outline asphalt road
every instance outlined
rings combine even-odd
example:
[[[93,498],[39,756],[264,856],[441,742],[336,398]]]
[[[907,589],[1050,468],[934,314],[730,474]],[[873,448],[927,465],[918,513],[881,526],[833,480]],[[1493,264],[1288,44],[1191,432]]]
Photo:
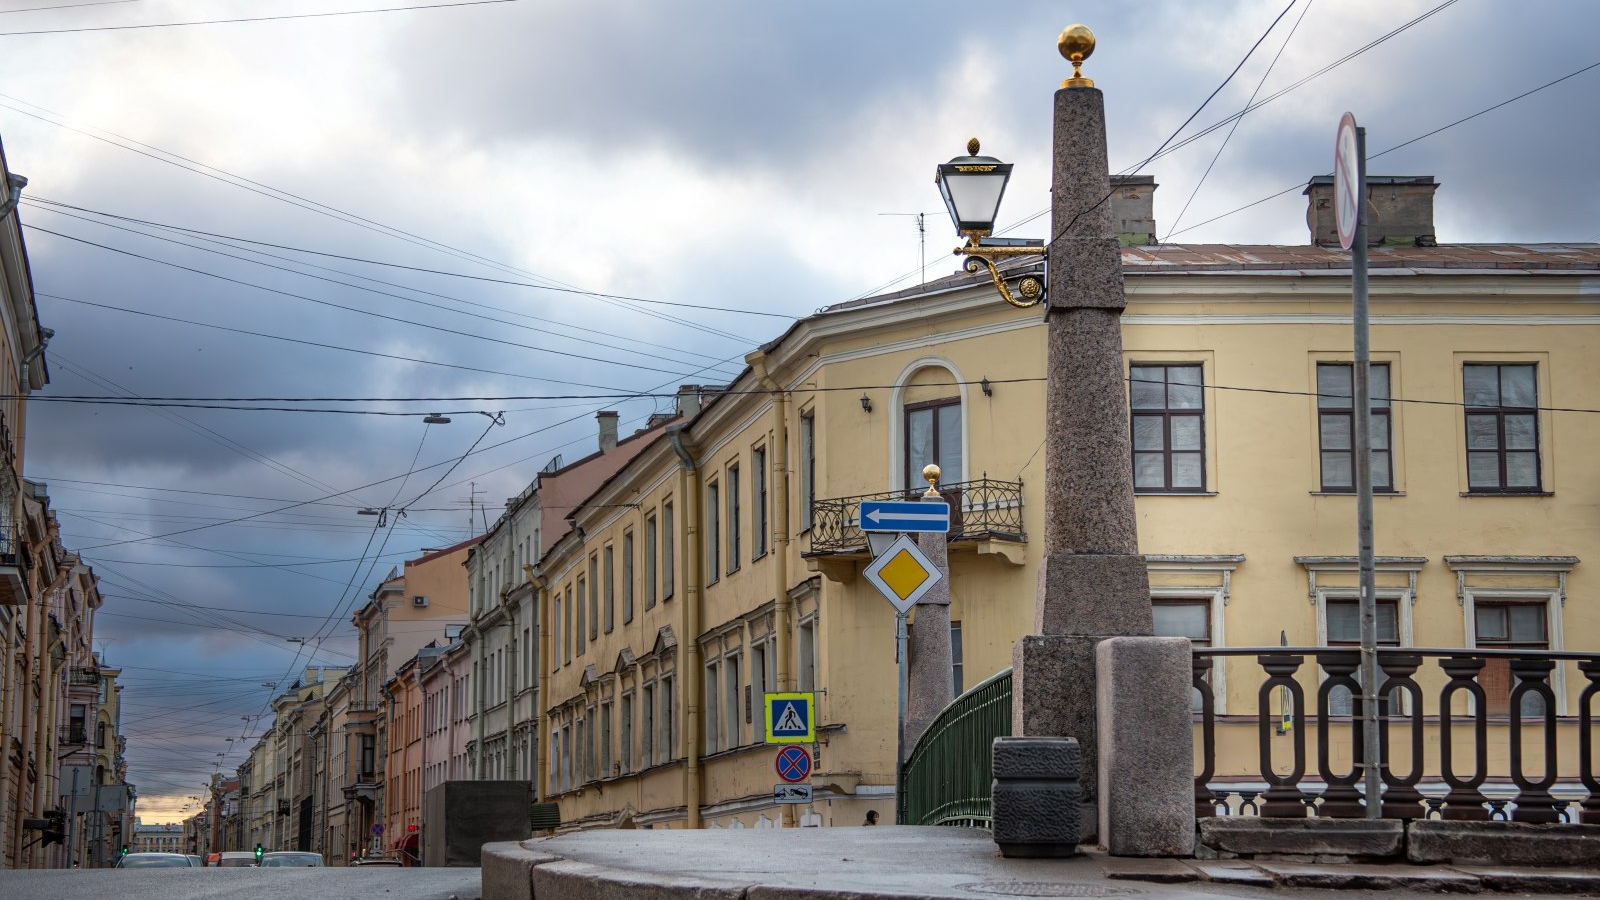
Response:
[[[0,898],[7,900],[83,900],[88,897],[112,900],[299,900],[478,900],[481,893],[481,876],[478,868],[340,868],[77,870],[0,871]]]

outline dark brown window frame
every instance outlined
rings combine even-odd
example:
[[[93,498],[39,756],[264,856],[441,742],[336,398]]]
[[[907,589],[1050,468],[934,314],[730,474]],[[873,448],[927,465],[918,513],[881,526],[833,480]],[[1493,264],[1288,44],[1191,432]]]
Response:
[[[1509,361],[1505,362],[1470,362],[1462,364],[1464,446],[1467,462],[1468,492],[1476,494],[1519,494],[1540,493],[1543,489],[1543,428],[1539,420],[1538,393],[1538,364],[1534,362]],[[1530,451],[1509,449],[1506,443],[1505,420],[1508,415],[1527,415],[1534,419],[1534,485],[1512,486],[1507,485],[1507,455],[1511,452],[1525,453]],[[1508,367],[1530,368],[1533,375],[1534,407],[1504,406],[1501,370]],[[1471,406],[1466,397],[1466,370],[1470,368],[1494,368],[1496,372],[1496,387],[1502,405],[1490,406]],[[1471,459],[1476,454],[1492,453],[1497,456],[1498,486],[1492,487],[1474,486],[1471,481]],[[1470,447],[1471,418],[1492,416],[1495,420],[1496,450],[1475,450]]]
[[[954,408],[958,415],[964,415],[961,398],[958,396],[905,404],[902,408],[902,456],[906,482],[905,488],[908,492],[920,495],[925,488],[920,487],[924,482],[921,473],[921,467],[914,467],[910,457],[911,444],[910,416],[915,412],[933,410],[931,434],[932,440],[932,459],[936,461],[941,458],[939,439],[940,431],[939,425],[940,409]],[[960,473],[942,473],[940,482],[949,482],[960,478]],[[961,427],[966,427],[963,420]]]
[[[1354,366],[1353,362],[1326,361],[1316,363],[1319,376],[1323,367],[1339,367],[1349,370],[1351,386],[1350,407],[1324,406],[1326,395],[1320,394],[1320,376],[1317,382],[1317,421],[1319,476],[1320,491],[1326,493],[1355,493],[1355,488]],[[1373,480],[1374,492],[1396,493],[1391,400],[1386,398],[1373,398],[1372,415],[1373,434],[1380,427],[1384,429],[1386,449],[1371,448],[1371,458],[1387,454],[1389,481],[1385,485]],[[1326,416],[1341,416],[1348,420],[1351,446],[1348,450],[1328,449],[1323,446],[1322,420]],[[1353,482],[1349,486],[1329,485],[1326,480],[1326,471],[1323,461],[1325,455],[1334,453],[1345,454],[1349,457]],[[1386,362],[1375,362],[1370,365],[1374,369],[1381,367],[1388,373],[1391,392],[1393,383],[1392,367]],[[1384,405],[1377,405],[1380,399]]]
[[[1163,368],[1163,388],[1168,388],[1172,383],[1166,370],[1178,368],[1192,368],[1200,371],[1201,377],[1197,386],[1201,394],[1201,404],[1196,410],[1175,409],[1171,407],[1135,409],[1132,405],[1132,383],[1129,384],[1130,464],[1136,467],[1138,455],[1159,452],[1163,459],[1163,485],[1159,487],[1134,485],[1137,493],[1158,494],[1203,494],[1208,492],[1208,444],[1206,432],[1206,409],[1204,364],[1199,362],[1174,362],[1134,361],[1129,364],[1130,379],[1134,368]],[[1172,459],[1174,452],[1192,453],[1197,451],[1176,451],[1172,450],[1171,423],[1173,418],[1198,418],[1199,426],[1200,485],[1193,487],[1172,487]],[[1160,418],[1162,422],[1163,449],[1159,451],[1133,450],[1136,418]]]

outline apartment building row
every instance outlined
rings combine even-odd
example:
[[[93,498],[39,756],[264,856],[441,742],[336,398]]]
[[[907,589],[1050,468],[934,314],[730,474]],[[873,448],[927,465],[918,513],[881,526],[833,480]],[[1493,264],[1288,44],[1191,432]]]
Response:
[[[413,647],[367,636],[377,622],[447,590],[385,584],[357,620],[371,677],[340,682],[373,706],[368,742],[331,742],[357,779],[338,850],[404,853],[427,828],[424,792],[448,780],[520,780],[558,809],[562,827],[748,828],[859,824],[867,809],[893,810],[897,756],[893,610],[860,575],[871,555],[855,520],[860,501],[923,493],[922,466],[937,462],[953,521],[948,541],[953,695],[1008,667],[1014,641],[1031,630],[1043,519],[1044,311],[1001,304],[988,279],[957,274],[915,288],[821,309],[746,356],[747,369],[727,386],[684,386],[675,413],[618,442],[613,417],[600,416],[600,454],[570,466],[554,460],[447,569],[461,606],[439,620],[461,625]],[[1600,430],[1600,364],[1590,350],[1600,336],[1600,249],[1592,244],[1437,245],[1431,213],[1435,182],[1427,177],[1373,179],[1371,271],[1376,532],[1380,641],[1391,646],[1572,650],[1600,645],[1599,580],[1584,563],[1600,539],[1600,477],[1587,462]],[[1327,185],[1308,185],[1308,245],[1159,245],[1125,241],[1123,339],[1129,416],[1137,513],[1158,631],[1211,647],[1348,645],[1357,639],[1349,255],[1326,245]],[[817,692],[814,802],[791,812],[772,803],[772,752],[763,743],[760,696],[775,689]],[[1258,684],[1231,661],[1211,672],[1220,714],[1253,722]],[[1587,678],[1565,662],[1552,675],[1557,719],[1570,731]],[[1114,218],[1149,222],[1153,180],[1119,183]],[[1484,677],[1489,714],[1503,717],[1512,680]],[[1226,744],[1218,766],[1248,772],[1254,749]],[[1017,261],[1006,277],[1039,273],[1036,263]],[[1298,676],[1314,694],[1319,676],[1309,666]],[[1443,676],[1418,675],[1431,692]]]
[[[120,670],[106,665],[92,650],[95,614],[103,602],[92,569],[62,544],[46,484],[24,478],[26,397],[49,382],[44,350],[53,332],[39,323],[17,203],[28,180],[10,171],[0,146],[0,327],[0,461],[0,868],[31,868],[104,865],[131,832],[133,788],[127,781],[124,740],[120,732]]]

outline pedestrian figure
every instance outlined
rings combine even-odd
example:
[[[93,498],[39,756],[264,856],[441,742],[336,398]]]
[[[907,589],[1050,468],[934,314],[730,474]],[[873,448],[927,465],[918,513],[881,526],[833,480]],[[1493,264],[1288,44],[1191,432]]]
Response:
[[[875,810],[868,810],[863,824],[865,826],[874,826],[878,824],[879,813]]]

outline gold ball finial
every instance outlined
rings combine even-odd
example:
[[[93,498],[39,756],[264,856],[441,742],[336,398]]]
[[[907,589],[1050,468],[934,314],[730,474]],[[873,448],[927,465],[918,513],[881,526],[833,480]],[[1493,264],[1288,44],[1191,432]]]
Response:
[[[928,464],[922,470],[922,477],[929,482],[929,487],[923,497],[936,498],[940,497],[939,493],[936,489],[936,485],[942,473],[940,467],[935,464]]]
[[[977,156],[980,148],[980,143],[977,137],[971,137],[967,143],[968,156]]]
[[[1083,77],[1081,67],[1083,61],[1090,57],[1094,51],[1096,44],[1095,36],[1087,26],[1080,24],[1073,24],[1064,29],[1058,38],[1058,50],[1073,66],[1073,77],[1062,81],[1061,88],[1094,87],[1094,80]]]

